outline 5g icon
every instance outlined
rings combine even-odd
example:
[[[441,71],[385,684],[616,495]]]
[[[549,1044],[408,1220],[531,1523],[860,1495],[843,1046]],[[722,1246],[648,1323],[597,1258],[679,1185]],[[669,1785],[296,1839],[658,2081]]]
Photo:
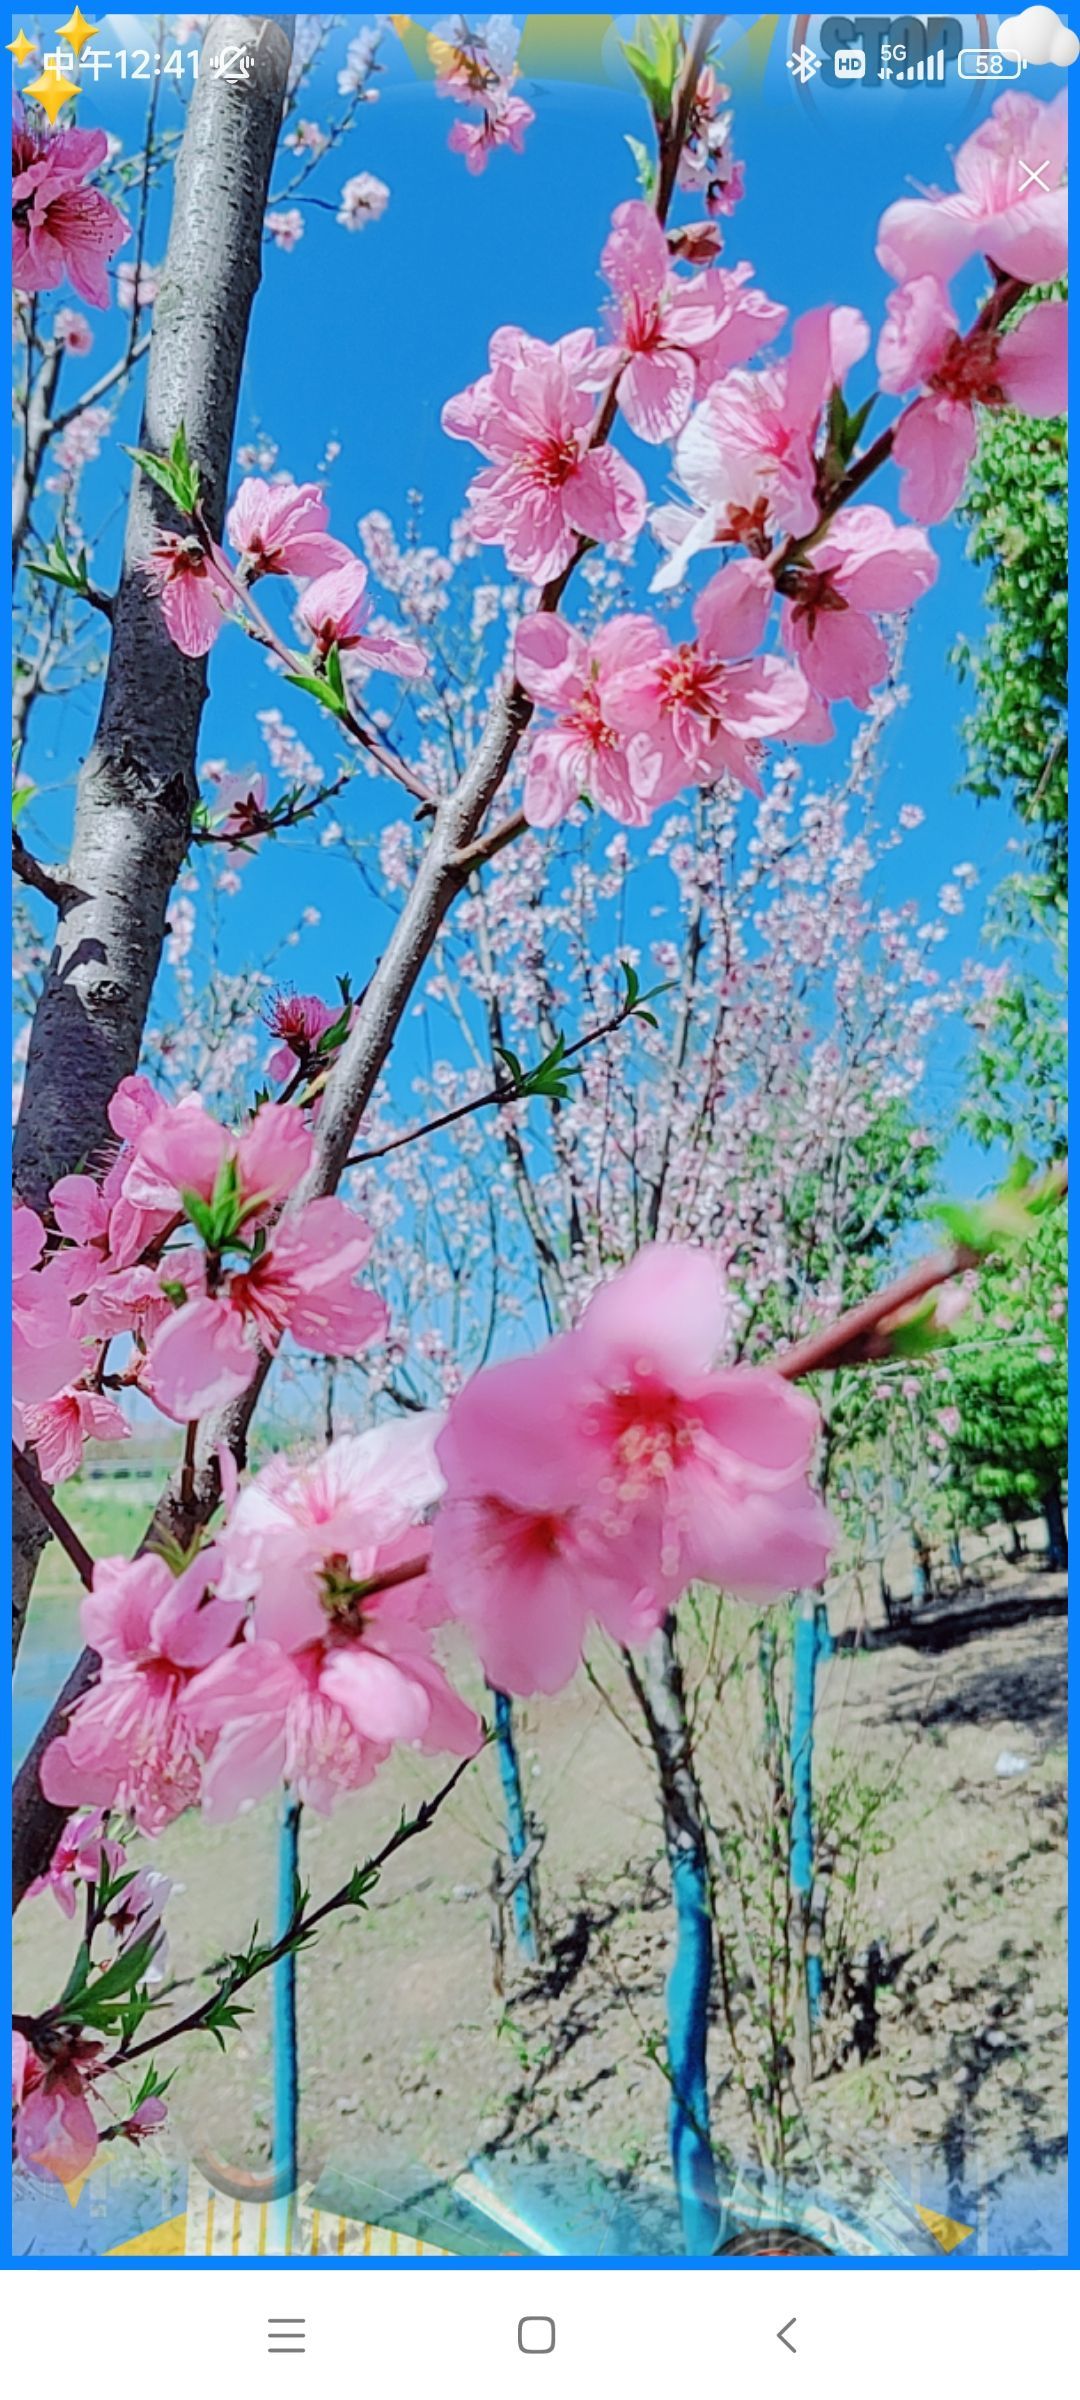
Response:
[[[909,15],[891,19],[883,16],[825,17],[818,37],[822,58],[821,81],[830,87],[858,81],[872,87],[894,82],[902,86],[944,84],[946,64],[958,59],[963,43],[963,30],[959,20],[943,17],[918,17]]]

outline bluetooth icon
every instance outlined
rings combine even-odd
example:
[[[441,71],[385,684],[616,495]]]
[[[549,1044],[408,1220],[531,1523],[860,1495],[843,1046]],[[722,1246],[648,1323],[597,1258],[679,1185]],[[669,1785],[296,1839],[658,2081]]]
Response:
[[[822,61],[812,49],[804,43],[797,52],[788,59],[787,63],[789,70],[801,84],[808,84],[822,65]]]

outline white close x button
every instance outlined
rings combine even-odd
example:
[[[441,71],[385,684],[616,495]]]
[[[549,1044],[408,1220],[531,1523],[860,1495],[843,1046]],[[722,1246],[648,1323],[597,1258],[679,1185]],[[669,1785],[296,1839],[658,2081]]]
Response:
[[[1045,192],[1050,192],[1050,187],[1044,180],[1045,171],[1050,167],[1050,160],[1046,159],[1037,167],[1032,167],[1022,160],[1018,161],[1023,179],[1020,186],[1020,197],[1032,185],[1036,185]]]

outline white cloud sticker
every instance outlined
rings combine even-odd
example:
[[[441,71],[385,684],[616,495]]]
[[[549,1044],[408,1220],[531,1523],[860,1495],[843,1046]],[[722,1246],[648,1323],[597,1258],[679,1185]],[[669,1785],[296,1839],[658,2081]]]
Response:
[[[1053,64],[1062,68],[1070,66],[1080,53],[1080,38],[1064,24],[1055,11],[1046,6],[1034,5],[1024,9],[1018,16],[1005,19],[998,29],[996,46],[1000,52],[1030,65]]]

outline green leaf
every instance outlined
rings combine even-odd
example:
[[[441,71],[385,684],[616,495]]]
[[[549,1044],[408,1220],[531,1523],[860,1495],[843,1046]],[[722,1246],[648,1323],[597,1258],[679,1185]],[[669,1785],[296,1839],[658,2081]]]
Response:
[[[345,1905],[364,1906],[368,1894],[379,1882],[379,1870],[373,1866],[355,1867],[350,1877],[346,1893]]]
[[[67,554],[60,533],[55,533],[43,558],[26,562],[30,572],[80,594],[84,594],[89,590],[87,553],[85,547],[81,547],[74,562]]]
[[[627,134],[625,138],[634,162],[639,189],[644,198],[651,200],[656,189],[656,168],[655,163],[646,145],[634,136]]]
[[[336,698],[344,707],[347,703],[339,648],[336,642],[331,645],[325,659],[324,670],[327,681]]]
[[[205,1243],[210,1244],[213,1225],[213,1208],[203,1200],[200,1195],[185,1187],[180,1188],[180,1199],[186,1215]]]
[[[34,794],[35,786],[28,784],[14,789],[12,796],[12,822],[16,824],[29,804]]]
[[[515,1092],[520,1095],[525,1092],[527,1080],[526,1073],[516,1055],[506,1047],[495,1044],[496,1054],[502,1059],[510,1075]]]
[[[338,720],[347,715],[347,701],[334,688],[324,676],[312,673],[290,673],[283,678],[286,682],[310,694]]]
[[[532,1070],[525,1070],[514,1053],[498,1046],[498,1054],[504,1061],[512,1076],[515,1094],[520,1098],[539,1097],[555,1102],[563,1102],[571,1096],[571,1079],[580,1075],[582,1071],[578,1066],[565,1064],[565,1037],[560,1033],[551,1051]]]
[[[164,491],[182,515],[193,517],[200,497],[200,481],[198,469],[191,460],[185,429],[181,422],[174,437],[169,454],[165,456],[125,445],[130,455],[145,475]]]

